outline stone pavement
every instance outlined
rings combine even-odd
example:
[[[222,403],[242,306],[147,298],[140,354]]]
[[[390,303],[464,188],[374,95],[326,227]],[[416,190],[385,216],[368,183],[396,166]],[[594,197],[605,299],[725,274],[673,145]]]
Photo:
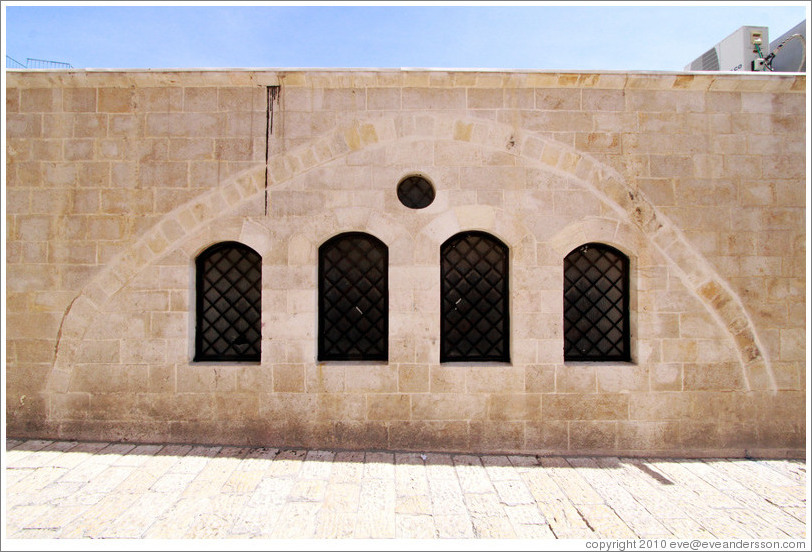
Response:
[[[799,460],[676,460],[603,457],[546,457],[431,453],[365,452],[181,445],[135,444],[10,439],[6,441],[6,538],[279,538],[470,539],[474,538],[567,539],[701,538],[706,539],[806,539],[806,464]]]

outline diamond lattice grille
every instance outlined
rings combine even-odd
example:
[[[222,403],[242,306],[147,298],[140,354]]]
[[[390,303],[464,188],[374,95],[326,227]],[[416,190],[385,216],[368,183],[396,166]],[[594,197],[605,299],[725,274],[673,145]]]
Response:
[[[494,237],[482,232],[468,232],[451,237],[441,248],[442,264],[442,312],[441,361],[509,361],[508,258],[508,248]]]
[[[435,200],[435,191],[432,185],[425,178],[418,176],[412,176],[401,181],[397,188],[397,194],[399,199],[404,206],[414,209],[421,209],[430,205]]]
[[[616,249],[600,244],[587,244],[571,252],[564,260],[564,326],[565,360],[620,361],[630,361],[628,321],[628,258]]]
[[[348,233],[335,237],[321,246],[319,253],[319,360],[386,360],[388,356],[388,250],[385,244],[372,236],[360,233]]]
[[[261,339],[261,257],[247,246],[233,242],[227,242],[211,247],[197,258],[197,324],[195,361],[260,361]]]

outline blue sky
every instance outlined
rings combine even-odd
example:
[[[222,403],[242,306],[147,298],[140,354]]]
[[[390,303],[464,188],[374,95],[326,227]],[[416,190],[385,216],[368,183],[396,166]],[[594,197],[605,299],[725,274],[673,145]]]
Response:
[[[474,68],[556,70],[680,71],[699,55],[743,25],[767,26],[772,40],[808,17],[806,2],[775,3],[766,1],[757,3],[737,2],[679,4],[667,3],[633,4],[581,3],[551,4],[523,2],[483,5],[455,3],[425,5],[365,3],[350,5],[331,3],[256,3],[199,5],[181,2],[173,6],[135,3],[71,5],[68,1],[51,5],[40,3],[4,2],[5,54],[25,64],[28,57],[66,62],[77,68],[163,68],[232,67],[299,68],[320,67],[419,68]]]

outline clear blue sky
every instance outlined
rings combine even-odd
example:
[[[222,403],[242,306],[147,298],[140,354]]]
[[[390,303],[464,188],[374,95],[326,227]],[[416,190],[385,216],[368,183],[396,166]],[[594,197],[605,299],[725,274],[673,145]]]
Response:
[[[732,2],[679,5],[664,3],[622,5],[569,3],[561,5],[526,2],[485,5],[450,3],[443,5],[328,5],[265,3],[226,4],[205,6],[189,3],[172,6],[144,5],[137,3],[80,5],[4,2],[5,54],[25,64],[26,57],[68,62],[77,68],[163,68],[232,67],[299,68],[318,67],[419,68],[491,68],[495,69],[680,71],[699,55],[743,25],[768,26],[771,40],[808,17],[806,2],[763,3]]]

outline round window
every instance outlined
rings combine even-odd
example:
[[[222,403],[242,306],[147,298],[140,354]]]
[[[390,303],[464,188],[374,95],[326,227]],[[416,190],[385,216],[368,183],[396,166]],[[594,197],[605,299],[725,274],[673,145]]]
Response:
[[[404,179],[398,184],[397,191],[398,198],[403,205],[412,209],[421,209],[430,205],[435,198],[435,191],[430,182],[421,176],[411,176]]]

